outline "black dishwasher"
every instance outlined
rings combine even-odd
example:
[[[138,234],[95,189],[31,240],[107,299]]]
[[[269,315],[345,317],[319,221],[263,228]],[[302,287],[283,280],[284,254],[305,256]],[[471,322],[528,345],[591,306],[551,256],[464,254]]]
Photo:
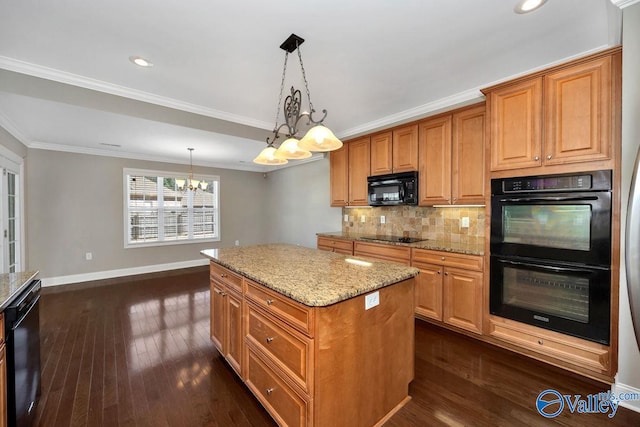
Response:
[[[39,304],[41,284],[40,280],[33,280],[5,309],[5,328],[7,363],[7,394],[8,426],[30,426],[33,422],[36,413],[35,409],[40,395],[40,348],[39,325]]]

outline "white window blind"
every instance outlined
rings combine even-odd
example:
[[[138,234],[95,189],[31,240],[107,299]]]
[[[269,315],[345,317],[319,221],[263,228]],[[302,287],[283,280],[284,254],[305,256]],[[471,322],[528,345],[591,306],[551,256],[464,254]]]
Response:
[[[124,169],[125,197],[125,246],[129,247],[209,241],[216,241],[220,239],[219,222],[219,191],[220,181],[218,176],[196,176],[200,180],[208,183],[205,190],[198,188],[197,190],[181,189],[176,185],[176,178],[185,178],[185,176],[174,173]]]

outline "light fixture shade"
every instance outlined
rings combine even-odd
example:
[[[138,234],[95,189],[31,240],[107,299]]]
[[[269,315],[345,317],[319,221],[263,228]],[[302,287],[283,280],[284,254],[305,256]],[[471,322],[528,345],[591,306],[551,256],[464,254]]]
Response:
[[[273,146],[268,146],[260,152],[260,154],[252,161],[257,164],[268,165],[282,165],[288,163],[289,160],[275,157],[276,150]]]
[[[342,147],[343,143],[336,137],[330,129],[322,125],[316,125],[310,129],[303,138],[299,141],[298,146],[301,148],[311,151],[323,152],[336,150]]]
[[[184,179],[175,179],[175,184],[176,182],[177,187],[181,189],[184,188],[186,180]]]
[[[195,179],[191,179],[190,182],[190,188],[197,189],[199,184],[200,184],[200,180]]]
[[[275,158],[288,159],[303,159],[311,157],[311,152],[305,149],[299,148],[299,141],[294,138],[288,138],[282,143],[275,153]]]
[[[204,180],[200,182],[200,188],[204,191],[206,190],[208,186],[208,182],[205,180]]]

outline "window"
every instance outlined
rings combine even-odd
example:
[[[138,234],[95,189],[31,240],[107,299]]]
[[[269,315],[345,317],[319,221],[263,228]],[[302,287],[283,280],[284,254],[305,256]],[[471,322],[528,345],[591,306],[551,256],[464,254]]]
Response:
[[[166,244],[191,243],[205,241],[216,241],[220,239],[219,222],[219,176],[197,176],[201,180],[208,184],[205,190],[200,188],[196,190],[180,189],[175,180],[185,178],[184,174],[150,171],[124,169],[125,198],[125,247],[148,246]]]

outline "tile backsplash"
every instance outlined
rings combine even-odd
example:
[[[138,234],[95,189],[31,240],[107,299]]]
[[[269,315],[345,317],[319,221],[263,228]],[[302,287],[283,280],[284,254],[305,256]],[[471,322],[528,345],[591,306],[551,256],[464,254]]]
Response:
[[[485,233],[485,207],[446,207],[442,208],[432,207],[398,206],[391,207],[357,208],[342,208],[342,232],[372,235],[389,235],[409,237],[418,237],[424,239],[456,243],[480,244],[484,241]],[[468,218],[468,227],[464,227],[464,218]],[[345,215],[348,216],[348,221],[344,221]],[[384,223],[381,222],[384,215]],[[364,216],[364,222],[361,221]]]

